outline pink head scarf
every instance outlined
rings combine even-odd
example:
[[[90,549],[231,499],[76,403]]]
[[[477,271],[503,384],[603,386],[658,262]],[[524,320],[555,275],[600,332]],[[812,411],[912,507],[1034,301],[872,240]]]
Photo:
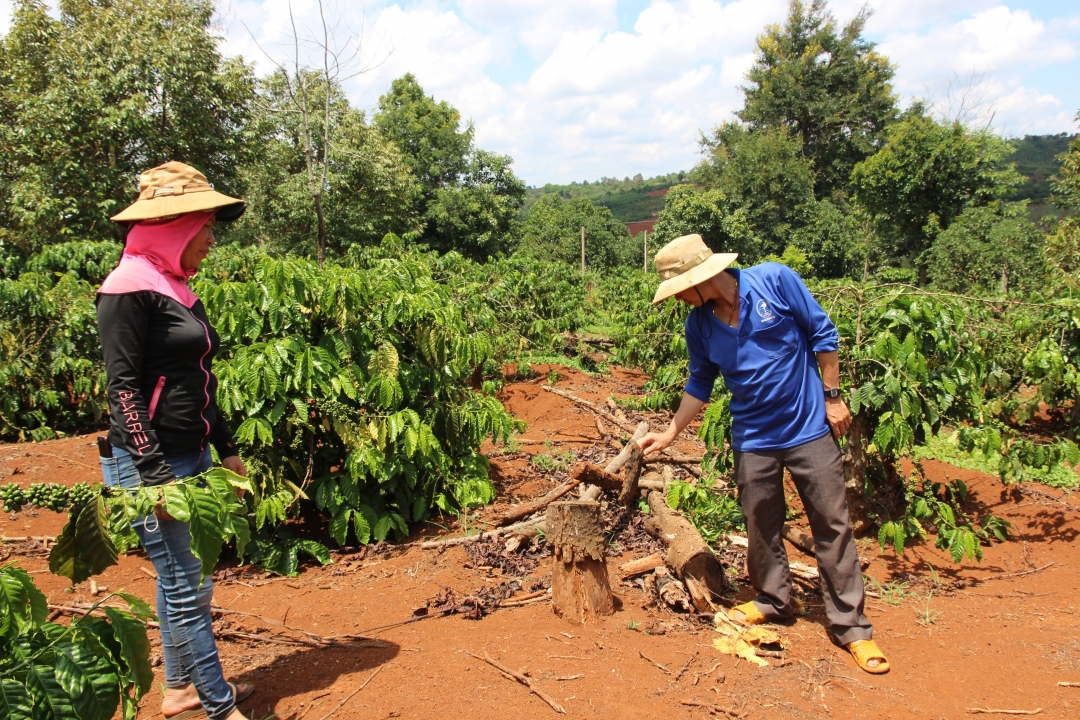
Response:
[[[137,222],[130,228],[122,258],[118,266],[104,281],[98,293],[119,294],[148,290],[169,296],[190,309],[198,299],[187,286],[187,281],[196,274],[196,269],[182,269],[180,259],[187,246],[216,211],[186,213],[168,220],[149,220]]]
[[[189,243],[202,228],[214,215],[215,210],[206,212],[190,212],[168,220],[148,220],[134,223],[127,236],[124,255],[142,257],[161,272],[166,273],[185,281],[195,274],[196,270],[181,268],[180,258]]]

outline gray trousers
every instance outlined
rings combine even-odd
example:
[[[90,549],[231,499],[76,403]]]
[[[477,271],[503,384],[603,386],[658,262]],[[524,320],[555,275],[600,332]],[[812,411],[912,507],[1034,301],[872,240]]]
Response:
[[[754,602],[765,617],[772,621],[790,619],[793,615],[789,562],[781,535],[785,517],[783,469],[789,470],[805,507],[814,540],[822,590],[830,631],[841,644],[872,638],[872,627],[864,614],[864,584],[847,508],[842,462],[838,444],[831,434],[799,446],[782,450],[734,452],[735,472],[740,500],[747,527],[748,545],[747,563],[750,581],[759,594]]]

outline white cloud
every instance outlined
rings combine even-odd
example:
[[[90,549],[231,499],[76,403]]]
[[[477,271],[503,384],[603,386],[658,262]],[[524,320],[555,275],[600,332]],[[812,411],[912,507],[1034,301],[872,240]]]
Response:
[[[887,36],[880,46],[880,50],[899,66],[898,79],[902,90],[916,91],[917,86],[955,73],[1011,71],[1020,67],[1059,63],[1070,60],[1076,53],[1076,47],[1067,39],[1051,35],[1043,22],[1032,18],[1029,12],[1000,6],[979,12],[973,16],[952,24],[937,26],[925,33],[903,33]]]
[[[650,0],[629,28],[616,0],[326,0],[337,44],[357,35],[363,39],[362,65],[377,66],[346,84],[354,104],[370,110],[393,78],[412,71],[428,93],[450,102],[475,123],[478,145],[514,156],[516,171],[530,184],[688,169],[696,160],[698,132],[730,118],[743,103],[739,87],[753,61],[754,41],[768,23],[783,23],[788,0]],[[872,13],[865,32],[898,67],[894,85],[905,101],[916,96],[939,95],[948,82],[974,74],[982,80],[977,90],[993,109],[994,127],[1010,134],[1074,129],[1073,115],[1080,104],[1080,88],[1074,80],[1080,65],[1080,9],[1047,9],[1030,2],[1021,10],[1014,0],[868,0]],[[292,58],[289,0],[219,0],[219,21],[226,38],[224,52],[255,62],[260,75],[274,68],[266,53],[283,62]],[[302,34],[320,31],[316,0],[290,0]],[[829,0],[839,24],[848,22],[865,0]],[[0,0],[0,34],[8,27],[13,6],[11,0]],[[309,46],[301,61],[312,65],[317,56]]]

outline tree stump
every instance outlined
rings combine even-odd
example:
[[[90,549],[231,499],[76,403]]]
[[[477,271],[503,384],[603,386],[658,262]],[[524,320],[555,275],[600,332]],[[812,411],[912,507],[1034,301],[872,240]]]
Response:
[[[557,615],[583,625],[588,619],[614,613],[614,605],[603,551],[606,545],[598,502],[592,501],[578,502],[555,502],[548,506],[546,542],[553,547],[552,602]]]

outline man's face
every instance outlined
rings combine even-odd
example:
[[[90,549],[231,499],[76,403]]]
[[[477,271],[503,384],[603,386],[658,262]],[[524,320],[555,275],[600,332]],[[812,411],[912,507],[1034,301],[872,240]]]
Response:
[[[698,307],[703,304],[703,302],[700,294],[697,290],[695,285],[676,294],[673,296],[678,300],[689,304],[694,307]]]

